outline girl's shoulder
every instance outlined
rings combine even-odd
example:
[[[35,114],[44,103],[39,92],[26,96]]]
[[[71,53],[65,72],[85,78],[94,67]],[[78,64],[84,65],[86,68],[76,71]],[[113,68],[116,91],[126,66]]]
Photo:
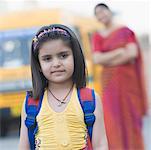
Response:
[[[35,110],[38,111],[39,111],[39,106],[40,105],[41,105],[43,97],[43,95],[40,96],[42,97],[35,99],[32,91],[30,90],[26,92],[26,96],[24,101],[26,102],[24,102],[26,113],[29,111],[26,111],[32,108],[29,106],[33,106],[37,108],[38,108],[38,109]]]
[[[78,95],[79,95],[85,99],[90,99],[88,100],[92,99],[90,100],[96,99],[100,99],[100,97],[98,93],[96,92],[94,88],[85,87],[80,89],[79,88]]]
[[[28,96],[33,97],[33,91],[32,90],[28,90],[27,92],[26,90],[26,93]]]

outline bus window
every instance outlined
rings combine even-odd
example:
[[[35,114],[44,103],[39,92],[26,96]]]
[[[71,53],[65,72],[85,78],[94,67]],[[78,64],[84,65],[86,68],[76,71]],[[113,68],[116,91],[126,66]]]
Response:
[[[5,68],[13,68],[20,67],[25,65],[29,65],[29,52],[31,47],[31,43],[33,35],[34,30],[30,29],[32,30],[27,29],[24,29],[20,30],[15,30],[4,32],[0,32],[0,67]]]
[[[2,44],[2,50],[1,48],[3,59],[2,57],[3,62],[1,62],[2,67],[8,68],[13,67],[17,67],[22,65],[21,49],[20,51],[21,47],[21,45],[20,41],[16,39],[17,40],[12,40],[4,41]]]
[[[22,41],[22,50],[23,64],[25,65],[29,65],[30,61],[29,63],[30,60],[30,56],[31,46],[32,38],[34,37],[30,36],[25,36]]]

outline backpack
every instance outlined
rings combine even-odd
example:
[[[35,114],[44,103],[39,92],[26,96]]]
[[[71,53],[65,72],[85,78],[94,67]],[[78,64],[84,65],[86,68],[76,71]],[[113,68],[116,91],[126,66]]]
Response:
[[[88,134],[87,143],[87,147],[83,150],[92,150],[92,146],[91,143],[92,137],[93,125],[95,121],[95,117],[94,113],[95,107],[95,97],[94,90],[87,88],[82,88],[77,90],[78,98],[82,108],[84,115],[85,125],[86,123]],[[43,94],[39,99],[35,100],[32,97],[32,93],[31,91],[27,91],[26,98],[25,106],[25,110],[27,115],[26,117],[25,124],[28,129],[28,136],[30,145],[30,149],[33,150],[35,149],[35,134],[37,133],[38,129],[38,125],[36,120],[36,116],[37,116],[40,110],[43,98]]]

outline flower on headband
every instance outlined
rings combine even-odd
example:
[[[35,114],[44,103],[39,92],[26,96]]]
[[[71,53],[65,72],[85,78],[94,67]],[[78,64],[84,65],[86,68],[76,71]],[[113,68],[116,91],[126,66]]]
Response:
[[[63,34],[68,35],[66,31],[60,28],[52,28],[52,31],[58,31],[62,33]]]
[[[33,38],[33,42],[36,43],[38,40],[36,36]]]
[[[45,30],[39,34],[38,37],[38,38],[43,36],[44,34],[49,33],[49,30]]]

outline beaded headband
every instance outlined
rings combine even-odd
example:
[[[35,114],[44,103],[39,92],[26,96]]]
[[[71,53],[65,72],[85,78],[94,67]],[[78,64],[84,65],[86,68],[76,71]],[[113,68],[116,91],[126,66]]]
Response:
[[[59,33],[62,34],[66,36],[69,36],[70,38],[70,36],[67,32],[66,30],[59,28],[52,27],[54,28],[45,30],[38,35],[36,35],[33,39],[34,51],[36,49],[38,42],[39,38],[40,38],[46,34],[57,31],[61,32]]]

